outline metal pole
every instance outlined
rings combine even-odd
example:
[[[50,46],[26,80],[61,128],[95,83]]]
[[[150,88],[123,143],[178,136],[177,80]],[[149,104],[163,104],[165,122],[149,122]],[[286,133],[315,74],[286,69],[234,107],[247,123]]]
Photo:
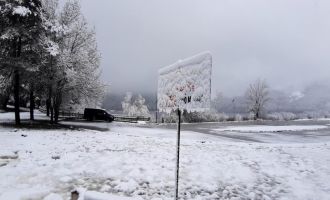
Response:
[[[156,110],[156,125],[158,122],[158,110]]]
[[[158,92],[156,95],[156,125],[158,121]]]
[[[176,172],[175,176],[176,180],[175,189],[175,200],[178,200],[178,196],[179,180],[179,169],[180,147],[180,130],[181,126],[180,128],[181,122],[181,112],[179,108],[178,111],[178,123],[177,134],[178,132],[177,139],[177,146],[176,163]]]

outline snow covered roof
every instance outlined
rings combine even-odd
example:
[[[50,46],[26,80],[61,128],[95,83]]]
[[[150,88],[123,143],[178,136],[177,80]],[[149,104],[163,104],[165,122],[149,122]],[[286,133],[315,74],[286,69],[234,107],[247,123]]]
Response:
[[[185,59],[184,60],[180,60],[173,64],[162,68],[158,70],[159,75],[161,75],[171,72],[169,71],[173,71],[176,69],[190,65],[194,64],[198,64],[202,62],[207,58],[213,59],[212,58],[211,52],[207,51],[206,51],[204,52],[203,52]]]

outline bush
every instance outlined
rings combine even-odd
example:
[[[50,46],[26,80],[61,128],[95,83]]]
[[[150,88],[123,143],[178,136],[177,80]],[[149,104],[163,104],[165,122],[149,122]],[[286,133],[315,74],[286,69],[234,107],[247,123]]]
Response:
[[[267,115],[266,119],[271,120],[278,120],[282,121],[293,120],[298,119],[297,115],[293,113],[289,112],[274,112],[276,113],[272,113]]]
[[[231,115],[230,118],[227,114],[223,113],[217,113],[216,111],[212,110],[211,111],[199,112],[190,112],[184,111],[182,115],[182,121],[185,122],[189,123],[210,122],[214,122],[235,121],[239,121],[254,120],[254,114],[250,113],[246,115],[239,114]],[[276,112],[265,115],[267,114],[265,114],[263,119],[281,121],[286,121],[300,119],[314,119],[322,117],[329,118],[330,114],[329,113],[324,111],[325,112],[306,112],[297,114],[290,112]],[[171,114],[164,117],[164,122],[169,123],[173,123],[177,122],[177,116],[176,112],[172,112]]]
[[[184,122],[192,123],[201,122],[218,122],[225,121],[229,118],[228,117],[226,114],[222,113],[216,113],[215,111],[197,112],[190,112],[184,111],[183,114],[183,118]]]
[[[235,121],[243,121],[243,117],[239,114],[236,114],[234,118]]]
[[[161,120],[163,120],[160,122],[164,123],[162,122],[169,123],[173,123],[177,122],[178,117],[177,116],[176,112],[171,112],[169,115],[165,116],[163,116]]]

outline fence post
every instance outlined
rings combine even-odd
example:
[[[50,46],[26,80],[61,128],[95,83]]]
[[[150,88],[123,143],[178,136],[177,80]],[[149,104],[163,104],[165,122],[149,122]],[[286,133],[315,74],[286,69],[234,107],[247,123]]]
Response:
[[[180,137],[181,121],[181,112],[179,108],[178,111],[178,119],[177,136],[177,144],[176,161],[176,173],[175,177],[176,181],[175,186],[175,200],[178,200],[178,196],[179,182],[179,169],[180,153]]]

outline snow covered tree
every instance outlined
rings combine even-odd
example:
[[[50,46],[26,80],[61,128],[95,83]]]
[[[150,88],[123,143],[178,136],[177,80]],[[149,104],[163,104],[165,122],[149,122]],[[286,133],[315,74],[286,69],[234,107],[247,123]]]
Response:
[[[212,99],[211,104],[212,108],[218,111],[220,111],[224,100],[224,97],[222,93],[221,92],[217,92],[215,97],[216,98]]]
[[[251,83],[246,93],[246,95],[248,107],[248,111],[254,114],[254,119],[256,119],[260,118],[261,114],[264,109],[266,104],[269,100],[268,87],[265,81],[266,80],[257,79],[252,85]]]
[[[11,82],[13,72],[11,71],[6,71],[1,73],[3,74],[2,76],[0,72],[0,109],[6,110],[5,109],[7,108],[7,104],[9,100],[12,88],[12,80]]]
[[[123,113],[128,115],[129,116],[150,116],[150,113],[148,108],[145,104],[145,99],[139,94],[135,99],[133,103],[132,97],[132,93],[128,92],[124,98],[123,102],[122,100],[122,105]]]
[[[43,89],[42,98],[46,99],[47,116],[51,116],[49,117],[52,124],[54,120],[54,108],[53,93],[56,82],[56,77],[60,76],[58,63],[60,54],[59,49],[59,42],[60,42],[59,38],[63,37],[65,33],[65,27],[59,22],[58,5],[58,0],[42,0],[42,18],[43,24],[45,31],[45,37],[43,41],[43,45],[45,46],[45,64],[40,75],[42,76],[42,85],[44,85]]]
[[[0,73],[2,79],[8,79],[8,74],[12,74],[14,90],[16,124],[20,124],[19,111],[19,101],[20,93],[19,88],[24,85],[25,92],[30,96],[30,107],[31,119],[33,119],[34,98],[36,93],[42,98],[47,99],[47,110],[51,111],[51,121],[57,122],[60,108],[69,104],[92,104],[97,105],[103,98],[104,85],[100,82],[99,77],[100,74],[99,65],[100,56],[97,48],[94,30],[89,28],[86,21],[81,13],[79,1],[75,0],[66,2],[62,11],[59,11],[58,0],[10,0],[6,1],[0,0],[0,64],[1,68]],[[5,87],[2,83],[1,87]]]
[[[19,1],[15,0],[7,0],[5,1],[0,1],[0,44],[1,48],[0,53],[0,62],[2,66],[14,71],[13,79],[15,106],[15,120],[16,124],[20,124],[19,105],[19,97],[20,93],[19,91],[21,78],[19,77],[27,71],[35,71],[37,66],[34,65],[35,60],[32,54],[39,49],[40,42],[39,42],[41,30],[41,20],[40,16],[41,0],[23,0]]]
[[[145,104],[145,100],[142,96],[142,95],[139,94],[135,100],[133,105],[133,109],[131,109],[135,112],[130,115],[143,116],[150,116],[149,110],[147,106]]]
[[[58,122],[59,110],[69,104],[92,104],[96,105],[102,100],[105,87],[99,80],[99,64],[100,56],[97,48],[94,30],[90,29],[81,12],[79,1],[67,1],[62,10],[59,14],[56,14],[56,1],[52,0],[47,0],[45,4],[49,11],[48,17],[45,17],[45,24],[48,24],[50,36],[49,44],[51,48],[49,63],[46,72],[49,76],[48,83],[48,100],[51,112],[51,121],[53,121],[53,111],[54,113],[54,121]]]
[[[124,114],[128,114],[132,103],[132,93],[128,92],[127,92],[124,98],[124,99],[121,104],[122,104],[122,109]]]

